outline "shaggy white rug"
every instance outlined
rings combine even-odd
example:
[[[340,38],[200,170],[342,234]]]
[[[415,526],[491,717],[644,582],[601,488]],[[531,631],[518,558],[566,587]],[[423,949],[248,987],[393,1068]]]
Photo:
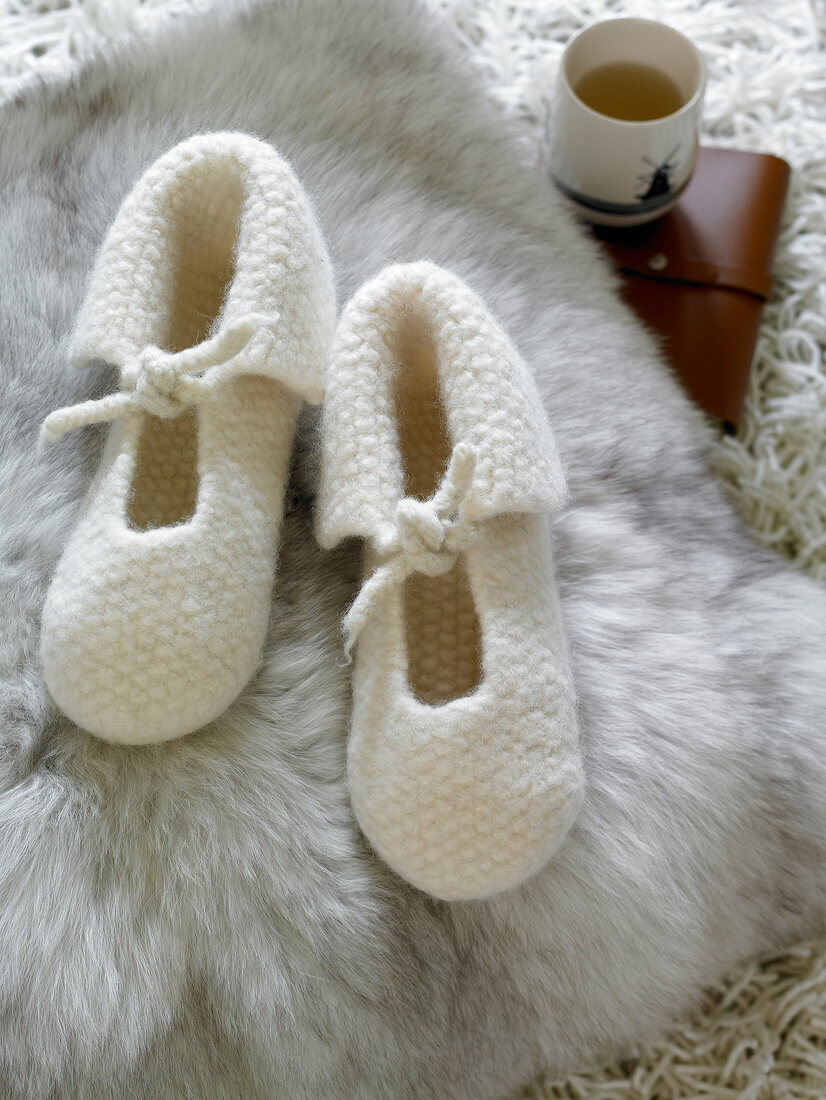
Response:
[[[663,19],[689,34],[704,52],[710,74],[705,116],[706,142],[778,153],[790,161],[795,171],[775,268],[776,294],[766,311],[745,417],[737,436],[721,438],[716,457],[719,472],[760,540],[795,559],[800,568],[826,580],[826,121],[826,6],[819,0],[455,0],[431,0],[446,11],[489,80],[491,93],[510,110],[535,123],[536,142],[561,45],[577,29],[597,19],[624,14]],[[635,1062],[584,1073],[564,1083],[538,1082],[527,1095],[535,1097],[665,1100],[693,1097],[789,1100],[826,1097],[826,944],[823,940],[752,967],[708,995],[705,1013],[654,1050],[641,1051]],[[208,0],[0,0],[0,99],[33,74],[66,71],[103,39],[109,40],[164,18],[179,19]]]

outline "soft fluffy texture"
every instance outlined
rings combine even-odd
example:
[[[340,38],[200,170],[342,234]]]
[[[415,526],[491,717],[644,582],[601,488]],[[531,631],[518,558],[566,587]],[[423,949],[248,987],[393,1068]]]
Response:
[[[34,89],[3,112],[2,306],[2,614],[0,935],[3,1081],[12,1097],[217,1097],[504,1097],[542,1067],[555,1075],[627,1051],[697,1003],[699,990],[736,962],[823,927],[826,778],[822,750],[826,601],[820,588],[756,546],[705,469],[710,436],[612,291],[612,279],[582,233],[560,211],[534,160],[533,133],[490,107],[444,30],[414,6],[289,1],[255,16],[240,12],[95,64],[82,83]],[[86,395],[98,378],[67,374],[64,346],[98,242],[122,199],[148,162],[198,128],[244,128],[277,141],[316,200],[345,296],[390,259],[430,257],[465,276],[512,333],[537,378],[573,491],[574,507],[554,525],[562,601],[570,631],[588,785],[583,811],[556,858],[521,889],[484,903],[444,905],[405,887],[366,851],[347,807],[342,770],[349,693],[340,658],[339,618],[359,585],[356,551],[318,552],[307,526],[308,463],[301,461],[286,523],[272,628],[260,673],[222,721],[200,736],[146,749],[124,750],[87,738],[46,708],[36,657],[39,612],[48,581],[96,462],[91,433],[79,433],[36,464],[33,444],[46,411]]]
[[[353,708],[347,756],[349,788],[356,818],[376,851],[405,879],[441,899],[478,899],[515,886],[544,865],[563,840],[581,805],[583,780],[569,658],[556,588],[546,516],[559,511],[567,492],[557,452],[535,385],[518,353],[475,294],[451,273],[424,262],[390,267],[357,291],[342,313],[331,354],[321,426],[321,474],[316,506],[319,543],[328,550],[347,534],[365,538],[365,583],[345,619],[349,644],[359,638],[353,678]]]
[[[144,744],[190,734],[222,713],[252,677],[265,639],[286,481],[301,398],[320,401],[335,312],[332,272],[311,208],[293,172],[270,146],[240,133],[196,136],[167,152],[143,176],[118,212],[100,253],[73,340],[73,358],[79,366],[99,359],[120,367],[120,393],[51,413],[43,428],[47,438],[94,421],[114,419],[98,471],[53,577],[43,609],[42,662],[44,679],[54,700],[81,728],[113,742]]]

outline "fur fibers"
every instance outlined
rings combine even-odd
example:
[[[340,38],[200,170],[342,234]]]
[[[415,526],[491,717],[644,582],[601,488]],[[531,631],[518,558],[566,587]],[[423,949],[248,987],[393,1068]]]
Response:
[[[4,1100],[224,1100],[413,1100],[492,1100],[510,1095],[541,1067],[561,1073],[654,1035],[695,1002],[702,985],[738,961],[823,927],[826,841],[826,593],[754,542],[705,468],[710,432],[614,293],[614,281],[586,234],[561,210],[515,126],[499,118],[441,24],[409,0],[276,0],[182,23],[140,49],[98,58],[75,80],[33,85],[0,113],[0,385],[0,1093]],[[204,129],[243,129],[276,142],[309,189],[332,249],[340,301],[387,263],[425,257],[458,271],[506,325],[535,374],[563,460],[574,502],[555,524],[556,555],[573,663],[588,787],[581,816],[550,865],[518,890],[484,902],[446,905],[415,892],[375,859],[356,828],[344,793],[343,768],[349,701],[338,620],[358,585],[358,547],[323,553],[312,538],[309,501],[316,463],[312,422],[304,421],[264,657],[255,680],[224,717],[196,736],[142,749],[108,746],[77,730],[47,703],[38,664],[39,619],[46,588],[98,459],[101,436],[80,432],[38,459],[37,430],[47,411],[102,391],[112,378],[69,371],[66,347],[95,251],[121,200],[145,167],[178,140]]]

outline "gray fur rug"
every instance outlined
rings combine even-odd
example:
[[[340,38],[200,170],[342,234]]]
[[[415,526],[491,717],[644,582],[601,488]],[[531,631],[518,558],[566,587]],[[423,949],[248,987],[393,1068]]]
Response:
[[[0,112],[0,384],[0,1094],[5,1099],[389,1100],[506,1098],[542,1068],[560,1074],[654,1036],[696,1002],[700,989],[738,961],[823,928],[826,897],[826,592],[754,543],[705,467],[710,433],[615,295],[612,278],[584,232],[561,211],[514,125],[498,117],[443,26],[409,0],[277,0],[183,23],[139,48],[98,58],[76,80],[32,87]],[[193,130],[239,128],[272,139],[293,162],[314,197],[330,242],[342,298],[387,262],[427,256],[460,272],[504,320],[537,375],[576,499],[556,526],[560,580],[573,651],[589,786],[584,812],[554,862],[522,889],[483,904],[439,904],[405,886],[372,856],[351,819],[342,778],[349,696],[337,622],[359,575],[357,547],[327,556],[314,545],[309,522],[314,468],[312,422],[302,434],[265,659],[252,685],[216,725],[179,742],[131,751],[104,745],[72,727],[47,701],[38,669],[38,626],[45,588],[95,464],[100,438],[85,432],[37,456],[37,426],[48,411],[111,384],[111,377],[70,372],[64,346],[96,247],[127,189],[148,162]]]

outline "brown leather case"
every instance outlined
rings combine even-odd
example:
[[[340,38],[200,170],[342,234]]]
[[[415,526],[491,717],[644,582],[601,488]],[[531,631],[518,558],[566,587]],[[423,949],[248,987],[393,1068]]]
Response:
[[[594,228],[624,277],[624,296],[637,313],[664,340],[664,350],[692,396],[706,411],[735,426],[741,414],[756,344],[762,306],[773,290],[770,271],[791,169],[785,161],[772,155],[702,147],[691,181],[675,207],[655,223],[629,229]]]

